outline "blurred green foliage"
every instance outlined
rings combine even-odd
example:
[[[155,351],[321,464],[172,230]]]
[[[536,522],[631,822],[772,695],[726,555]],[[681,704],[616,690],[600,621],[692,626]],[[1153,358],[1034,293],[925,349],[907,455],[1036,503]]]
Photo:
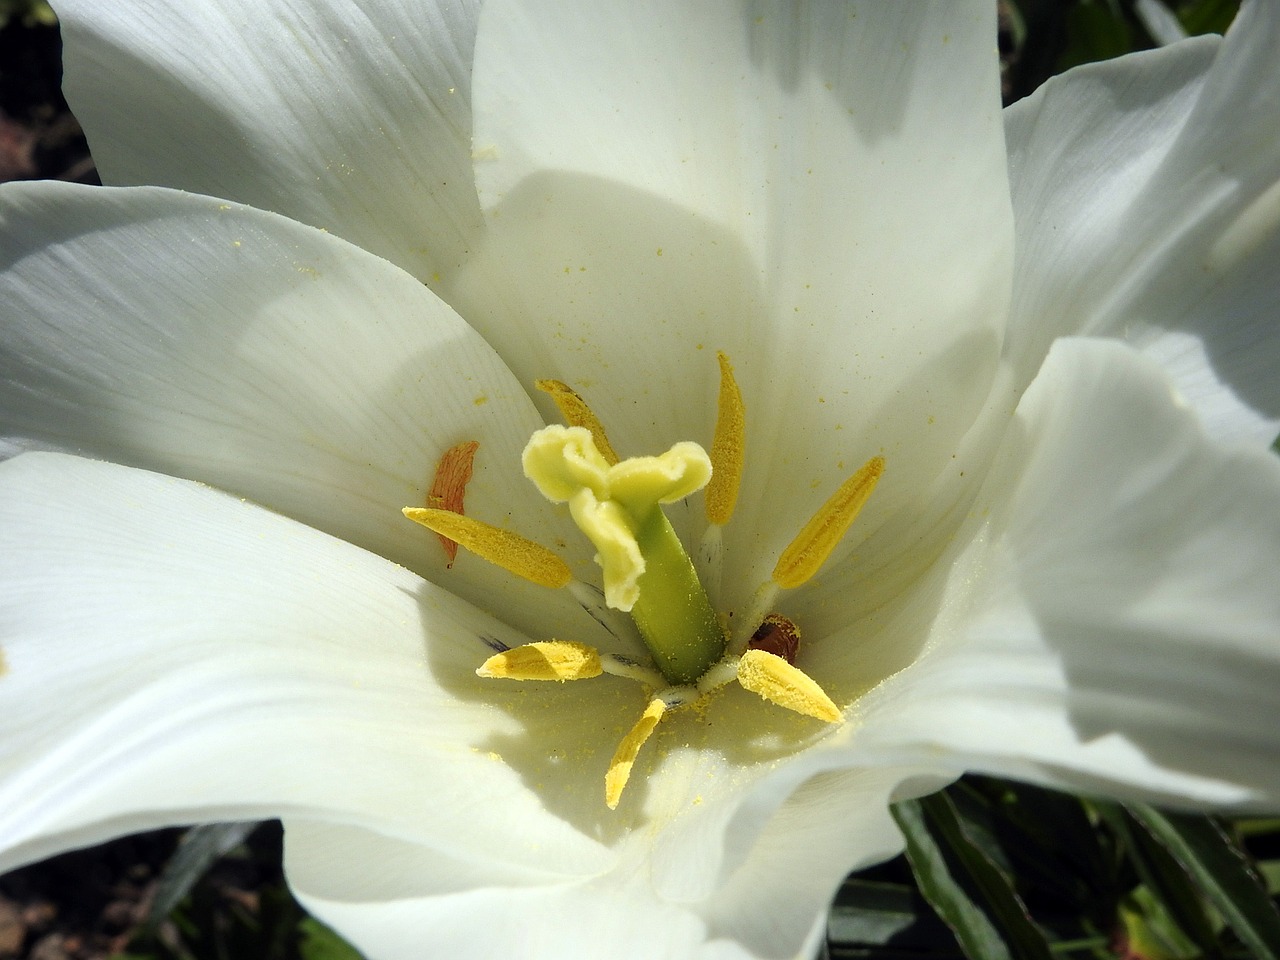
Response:
[[[1139,11],[1139,0],[1002,0],[1002,49],[1006,62],[1006,102],[1023,98],[1051,76],[1082,63],[1097,61],[1156,46],[1157,38],[1151,35]],[[1160,4],[1174,16],[1187,34],[1222,33],[1228,28],[1238,9],[1240,0],[1164,0]]]
[[[0,27],[6,25],[11,18],[16,18],[28,25],[36,24],[49,25],[56,23],[56,16],[46,0],[0,0]]]
[[[829,925],[828,957],[894,960],[1044,960],[1049,957],[1101,960],[1275,960],[1280,957],[1280,918],[1276,898],[1280,861],[1280,820],[1246,820],[1226,823],[1203,815],[1162,813],[1149,807],[1078,798],[1032,786],[970,776],[938,795],[897,805],[894,813],[908,840],[907,856],[849,878],[836,897]]]

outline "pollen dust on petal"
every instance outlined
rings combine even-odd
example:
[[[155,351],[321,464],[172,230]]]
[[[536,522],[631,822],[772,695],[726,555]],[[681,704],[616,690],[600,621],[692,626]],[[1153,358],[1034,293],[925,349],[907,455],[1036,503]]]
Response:
[[[462,515],[464,511],[464,499],[466,486],[472,476],[474,458],[479,445],[478,441],[471,440],[460,443],[448,449],[440,458],[431,487],[426,498],[426,505],[430,508],[445,510]],[[447,569],[452,567],[457,555],[458,543],[438,533],[437,535],[447,556]]]

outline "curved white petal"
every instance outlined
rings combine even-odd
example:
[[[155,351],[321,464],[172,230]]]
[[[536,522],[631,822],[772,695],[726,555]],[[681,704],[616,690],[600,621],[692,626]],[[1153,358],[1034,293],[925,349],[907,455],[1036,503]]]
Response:
[[[936,628],[931,652],[862,700],[869,745],[952,754],[957,765],[1082,789],[1168,800],[1274,806],[1280,799],[1280,702],[1274,693],[1280,686],[1280,460],[1263,450],[1224,447],[1208,439],[1191,410],[1180,406],[1160,368],[1127,347],[1102,341],[1067,339],[1057,344],[1023,401],[975,519],[976,536],[950,567],[951,590]]]
[[[833,773],[815,779],[797,791],[744,851],[745,862],[711,897],[695,902],[666,899],[651,881],[649,865],[625,862],[608,875],[580,883],[552,882],[539,886],[448,860],[424,848],[355,829],[291,821],[286,824],[286,868],[291,886],[308,908],[348,936],[372,960],[419,957],[424,942],[443,955],[461,958],[515,955],[530,959],[602,954],[620,958],[788,958],[810,953],[822,930],[831,895],[850,868],[895,854],[901,839],[886,809],[903,770]]]
[[[994,380],[1008,293],[1012,237],[993,39],[995,11],[986,3],[809,5],[760,11],[737,3],[637,5],[593,2],[567,5],[495,3],[482,15],[475,74],[476,174],[486,214],[485,242],[444,294],[524,376],[557,376],[582,391],[626,453],[654,452],[681,438],[710,442],[718,373],[712,350],[724,349],[734,362],[747,406],[747,463],[738,519],[726,529],[729,590],[751,590],[816,507],[867,457],[884,452],[891,473],[866,514],[867,532],[896,512],[923,508],[925,494],[974,428]]]
[[[422,956],[425,944],[433,954],[466,960],[495,957],[552,958],[601,955],[627,960],[689,957],[704,935],[703,924],[686,910],[644,896],[641,883],[633,881],[630,888],[566,883],[535,886],[498,881],[494,871],[468,871],[411,844],[397,843],[368,833],[291,823],[286,827],[285,868],[291,887],[303,904],[357,945],[370,960],[408,960]]]
[[[1280,299],[1280,147],[1273,133],[1280,122],[1280,74],[1274,59],[1280,40],[1280,8],[1271,3],[1247,4],[1224,42],[1206,37],[1076,70],[1054,80],[1005,113],[1019,250],[1010,353],[1029,378],[1055,336],[1081,333],[1122,337],[1161,362],[1215,436],[1270,444],[1280,427],[1280,392],[1274,372],[1280,361],[1280,330],[1274,322]]]
[[[105,189],[16,183],[0,193],[0,432],[198,480],[235,492],[415,569],[528,630],[591,631],[593,624],[566,595],[527,584],[470,555],[462,555],[451,571],[435,537],[401,516],[401,507],[423,504],[441,453],[465,439],[482,441],[465,504],[468,512],[551,545],[574,529],[520,475],[520,450],[541,421],[520,384],[478,335],[411,276],[348,243],[274,215],[201,197],[152,188]],[[580,566],[590,572],[584,548]]]
[[[105,3],[94,0],[56,0],[64,40],[65,94],[85,129],[103,180],[114,185],[157,184],[223,197],[270,210],[331,231],[402,266],[426,282],[436,271],[455,268],[478,226],[478,209],[470,172],[470,76],[477,3],[447,2],[328,0],[216,0],[212,2]]]
[[[0,869],[115,834],[202,819],[292,816],[376,828],[390,835],[431,845],[444,857],[478,864],[513,884],[605,870],[613,858],[599,843],[547,813],[544,799],[492,753],[495,739],[520,737],[523,726],[473,671],[495,642],[519,643],[523,638],[488,615],[372,554],[206,487],[126,467],[37,452],[0,463],[0,611],[5,672],[0,677]]]

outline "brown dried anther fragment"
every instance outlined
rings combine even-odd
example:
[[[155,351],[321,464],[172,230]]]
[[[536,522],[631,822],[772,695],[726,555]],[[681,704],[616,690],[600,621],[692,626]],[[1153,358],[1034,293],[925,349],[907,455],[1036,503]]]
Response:
[[[444,510],[463,515],[465,488],[472,476],[474,457],[479,445],[478,441],[473,440],[460,443],[448,449],[440,458],[431,487],[426,498],[427,508]],[[452,567],[457,555],[458,543],[441,534],[437,535],[446,553],[448,569]]]
[[[761,650],[782,658],[789,664],[795,665],[800,639],[800,630],[794,622],[779,614],[772,613],[767,615],[748,643],[746,648]]]

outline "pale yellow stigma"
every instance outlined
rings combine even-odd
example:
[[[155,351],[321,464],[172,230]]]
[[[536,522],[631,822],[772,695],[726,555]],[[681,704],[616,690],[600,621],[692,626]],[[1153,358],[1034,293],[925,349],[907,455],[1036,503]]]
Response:
[[[717,418],[710,455],[713,472],[705,493],[705,511],[709,523],[723,526],[730,521],[736,505],[745,459],[745,407],[728,358],[723,352],[717,352],[720,374]]]
[[[591,434],[597,449],[608,465],[614,465],[619,462],[619,458],[612,447],[601,422],[581,397],[565,383],[551,378],[535,381],[535,387],[549,395],[560,411],[568,425],[586,428]]]
[[[772,574],[772,581],[784,589],[792,589],[806,582],[820,569],[858,515],[870,496],[883,472],[885,464],[884,458],[878,456],[870,459],[854,474],[824,503],[780,556]]]
[[[742,687],[781,707],[830,723],[839,723],[844,720],[841,711],[814,680],[781,657],[758,649],[748,649],[742,656],[737,667],[737,680]]]
[[[476,670],[478,676],[488,678],[505,678],[519,680],[550,680],[561,681],[596,678],[603,673],[600,655],[594,648],[581,643],[551,640],[525,644],[497,654],[490,658]]]
[[[650,736],[667,710],[666,704],[659,698],[654,698],[648,705],[642,716],[620,743],[610,763],[605,779],[605,800],[609,809],[616,809],[624,789],[629,779],[634,762],[640,749]]]
[[[549,549],[516,533],[447,510],[406,507],[402,511],[407,518],[460,544],[476,555],[512,573],[538,585],[558,589],[566,586],[572,581],[572,574],[567,564]]]
[[[704,487],[712,470],[706,453],[696,443],[681,441],[659,456],[635,457],[611,464],[597,446],[589,428],[553,425],[533,433],[521,457],[526,477],[552,502],[568,503],[572,519],[595,546],[602,571],[607,605],[617,610],[632,611],[639,597],[639,580],[647,566],[637,537],[659,504],[675,502]]]

